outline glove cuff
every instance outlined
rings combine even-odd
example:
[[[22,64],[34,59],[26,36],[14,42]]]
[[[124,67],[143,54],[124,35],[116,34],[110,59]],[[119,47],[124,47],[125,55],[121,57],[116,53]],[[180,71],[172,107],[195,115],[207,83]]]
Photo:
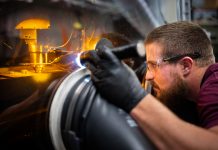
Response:
[[[148,92],[147,92],[143,89],[141,89],[138,93],[137,97],[136,95],[132,100],[130,100],[126,106],[125,108],[124,106],[124,110],[129,113],[130,113],[133,108],[148,94]]]

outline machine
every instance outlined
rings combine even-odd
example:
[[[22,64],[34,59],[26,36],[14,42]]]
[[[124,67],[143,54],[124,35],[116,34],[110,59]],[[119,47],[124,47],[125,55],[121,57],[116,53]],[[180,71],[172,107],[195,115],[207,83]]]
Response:
[[[106,37],[113,41],[113,44],[124,45],[131,41],[135,42],[143,37],[123,16],[110,2],[101,3],[75,1],[69,2],[39,1],[0,1],[3,15],[0,20],[5,24],[1,23],[0,54],[1,59],[0,78],[0,125],[1,129],[0,134],[0,149],[53,149],[57,150],[106,149],[155,149],[151,141],[143,134],[135,121],[126,113],[122,110],[110,104],[99,95],[91,81],[89,71],[85,68],[81,68],[78,64],[78,54],[85,51],[94,49],[96,44],[101,37]],[[124,36],[125,30],[121,29],[121,25],[125,25],[129,30],[129,39]],[[119,137],[117,141],[114,137]]]
[[[0,94],[0,149],[8,150],[12,149],[53,150],[86,150],[90,149],[101,150],[121,149],[130,150],[150,150],[155,149],[154,145],[141,130],[135,121],[124,111],[112,105],[101,97],[90,79],[90,72],[85,68],[81,68],[78,63],[78,54],[90,50],[94,50],[97,42],[103,37],[111,40],[114,46],[124,46],[144,39],[147,33],[154,28],[166,23],[178,20],[191,20],[191,0],[178,0],[174,1],[170,0],[125,0],[49,0],[45,1],[41,0],[0,0]],[[142,61],[136,61],[130,58],[127,62],[129,66],[135,69]],[[173,8],[169,13],[168,9],[169,7]],[[140,79],[143,75],[144,74],[140,74]]]

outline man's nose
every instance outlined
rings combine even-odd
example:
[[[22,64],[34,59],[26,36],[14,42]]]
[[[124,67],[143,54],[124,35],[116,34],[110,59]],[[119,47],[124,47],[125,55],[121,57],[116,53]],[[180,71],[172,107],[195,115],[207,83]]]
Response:
[[[149,80],[147,81],[152,80],[154,79],[154,74],[150,71],[148,69],[145,75],[145,80]]]

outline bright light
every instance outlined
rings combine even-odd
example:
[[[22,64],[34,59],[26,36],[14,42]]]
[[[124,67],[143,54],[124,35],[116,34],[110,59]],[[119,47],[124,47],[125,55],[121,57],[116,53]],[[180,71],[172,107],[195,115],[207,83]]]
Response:
[[[92,31],[91,35],[87,35],[86,31],[84,30],[86,29],[82,30],[82,39],[81,37],[82,43],[82,47],[81,47],[83,51],[92,50],[94,50],[97,43],[100,39],[100,38],[99,36],[95,36],[95,31]]]
[[[75,61],[77,65],[81,68],[85,68],[86,67],[82,65],[80,61],[80,57],[81,53],[78,53],[76,58]]]

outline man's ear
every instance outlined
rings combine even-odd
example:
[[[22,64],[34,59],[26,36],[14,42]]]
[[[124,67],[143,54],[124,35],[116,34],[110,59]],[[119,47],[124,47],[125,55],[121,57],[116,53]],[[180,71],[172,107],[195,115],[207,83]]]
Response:
[[[185,57],[180,60],[180,63],[181,67],[183,76],[185,76],[189,75],[193,66],[193,59],[187,56],[188,57]]]

